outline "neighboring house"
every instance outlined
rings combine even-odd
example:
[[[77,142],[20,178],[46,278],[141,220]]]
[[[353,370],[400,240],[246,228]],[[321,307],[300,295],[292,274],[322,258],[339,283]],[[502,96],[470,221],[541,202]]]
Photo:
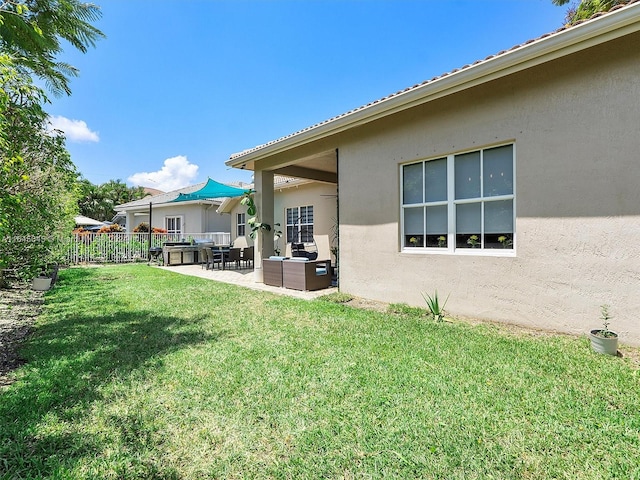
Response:
[[[640,3],[632,3],[572,27],[568,27],[402,91],[309,128],[232,156],[227,165],[254,171],[257,204],[264,222],[271,223],[280,207],[274,206],[274,174],[330,182],[339,187],[340,287],[345,292],[372,299],[425,306],[422,293],[449,296],[449,313],[580,334],[599,325],[600,304],[610,304],[614,317],[611,325],[626,343],[640,344],[640,246]],[[266,242],[256,247],[256,257],[269,255],[273,248]]]
[[[101,227],[107,224],[106,223],[83,215],[75,215],[74,219],[76,227],[84,227],[82,228],[91,227]]]
[[[290,254],[288,246],[293,241],[305,244],[308,250],[316,248],[321,259],[331,259],[330,247],[335,237],[335,230],[337,219],[337,191],[335,183],[324,183],[288,177],[275,177],[274,182],[274,230],[282,232],[281,237],[274,242],[274,249],[280,250],[282,254]],[[235,242],[237,238],[246,237],[247,244],[254,244],[250,237],[251,227],[247,223],[246,207],[240,203],[240,197],[226,199],[217,211],[231,214],[231,239]]]
[[[131,233],[135,227],[144,222],[148,223],[151,203],[151,226],[166,229],[168,233],[188,236],[189,234],[227,232],[231,232],[231,217],[217,212],[218,208],[226,198],[200,199],[191,201],[173,202],[180,194],[188,194],[201,189],[207,183],[205,182],[177,190],[152,196],[148,196],[142,199],[115,206],[119,217],[125,218],[126,230]]]

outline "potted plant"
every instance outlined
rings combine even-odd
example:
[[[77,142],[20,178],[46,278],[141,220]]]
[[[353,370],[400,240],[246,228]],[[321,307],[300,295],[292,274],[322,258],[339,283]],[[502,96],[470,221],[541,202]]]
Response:
[[[612,317],[609,312],[609,305],[601,305],[601,319],[603,324],[603,328],[591,330],[590,335],[591,345],[593,350],[598,353],[606,354],[616,356],[618,348],[618,335],[616,332],[609,330],[610,321]]]
[[[38,277],[33,278],[32,285],[32,289],[36,291],[46,291],[50,289],[52,284],[52,277],[47,275],[43,270]]]
[[[38,291],[46,291],[50,289],[55,283],[57,279],[59,267],[55,264],[49,268],[43,267],[38,277],[33,278],[32,285],[32,289]]]
[[[479,245],[479,238],[476,234],[472,235],[467,239],[467,244],[471,246],[471,248],[476,248],[477,245]]]
[[[503,235],[498,237],[498,241],[501,243],[503,248],[509,248],[513,245],[513,241],[507,236]]]

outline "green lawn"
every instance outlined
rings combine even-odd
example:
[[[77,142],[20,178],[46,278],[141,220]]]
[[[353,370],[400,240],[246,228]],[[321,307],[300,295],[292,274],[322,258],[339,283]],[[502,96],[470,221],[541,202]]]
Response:
[[[496,326],[476,326],[454,321],[435,323],[411,308],[384,314],[361,310],[323,300],[305,301],[184,276],[142,265],[61,270],[58,286],[47,294],[45,309],[23,354],[29,363],[17,372],[18,382],[0,392],[0,478],[144,478],[271,478],[294,479],[340,478],[529,479],[640,479],[640,374],[628,360],[591,353],[587,339],[507,333]]]

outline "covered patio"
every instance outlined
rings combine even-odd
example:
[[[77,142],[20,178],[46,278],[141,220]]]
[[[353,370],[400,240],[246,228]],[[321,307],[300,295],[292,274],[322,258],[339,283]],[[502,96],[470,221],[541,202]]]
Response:
[[[282,147],[279,143],[272,148],[268,145],[234,155],[226,164],[230,166],[254,171],[254,200],[257,207],[259,222],[274,225],[274,176],[281,176],[311,180],[338,186],[338,150],[334,147],[328,149],[325,141],[320,145],[314,145],[311,149],[306,145],[302,148],[293,148],[282,155],[274,155],[275,151]],[[274,247],[273,242],[263,242],[259,234],[255,240],[255,272],[254,281],[263,282],[262,259],[267,259],[274,254]],[[339,196],[335,215],[337,225],[339,222]],[[296,137],[295,141],[288,142],[294,144],[300,140]]]

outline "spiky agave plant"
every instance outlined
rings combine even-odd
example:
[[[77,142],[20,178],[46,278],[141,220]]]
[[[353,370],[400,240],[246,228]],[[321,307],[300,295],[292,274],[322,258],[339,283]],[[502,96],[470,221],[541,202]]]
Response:
[[[438,295],[437,290],[436,290],[433,296],[425,293],[421,293],[425,301],[430,314],[434,319],[434,320],[439,322],[443,320],[444,316],[444,309],[448,300],[449,294],[441,306]]]

